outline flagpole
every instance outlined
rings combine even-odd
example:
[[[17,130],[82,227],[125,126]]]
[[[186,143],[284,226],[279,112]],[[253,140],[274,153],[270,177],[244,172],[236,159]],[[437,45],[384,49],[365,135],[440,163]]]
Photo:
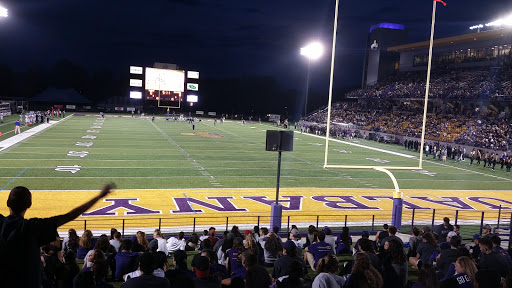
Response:
[[[425,129],[426,123],[427,109],[429,93],[430,79],[432,62],[432,58],[433,42],[435,22],[436,6],[436,0],[434,0],[433,3],[432,21],[431,26],[431,33],[430,40],[429,55],[427,72],[426,87],[424,107],[423,117],[422,130],[421,139],[420,144],[421,142],[420,151],[419,168],[422,169],[422,165],[424,146]]]

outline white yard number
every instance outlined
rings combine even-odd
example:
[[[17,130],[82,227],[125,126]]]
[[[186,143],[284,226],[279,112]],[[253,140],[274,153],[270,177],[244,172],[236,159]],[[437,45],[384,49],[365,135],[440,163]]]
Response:
[[[82,135],[82,139],[93,139],[97,138],[97,136],[87,135],[83,136]]]
[[[333,150],[338,152],[347,154],[351,154],[353,152],[349,151],[340,149],[333,149]]]
[[[380,163],[386,163],[390,162],[390,161],[377,158],[367,158],[365,159]]]
[[[92,126],[90,128],[96,129],[100,129],[103,127],[99,126]]]
[[[81,170],[81,166],[77,165],[72,165],[74,166],[56,166],[55,171],[66,172],[71,172],[69,173],[74,174]]]
[[[67,155],[68,156],[74,156],[82,158],[88,155],[90,153],[86,151],[69,151]]]
[[[85,132],[90,133],[98,133],[101,131],[97,130],[88,130]]]
[[[78,146],[82,146],[89,147],[93,145],[93,142],[78,142],[74,145]]]
[[[432,177],[436,176],[437,173],[433,172],[430,172],[426,170],[411,170],[414,172],[419,173],[425,175],[431,176]]]

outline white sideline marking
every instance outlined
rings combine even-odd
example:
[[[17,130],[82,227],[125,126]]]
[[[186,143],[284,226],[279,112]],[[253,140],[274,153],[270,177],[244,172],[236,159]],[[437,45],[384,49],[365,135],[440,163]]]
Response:
[[[51,120],[50,123],[44,123],[37,125],[39,126],[34,127],[14,136],[0,142],[0,151],[2,151],[13,146],[14,145],[24,141],[25,140],[46,129],[59,122]]]
[[[399,156],[411,159],[418,158],[415,156],[409,155],[391,151],[378,148],[371,147],[363,145],[336,139],[330,139],[328,140],[332,141],[345,144],[354,146],[367,149]],[[301,133],[301,135],[307,135],[325,140],[325,137],[324,137],[317,135],[311,134]],[[298,131],[293,131],[296,133],[300,134],[300,132]]]

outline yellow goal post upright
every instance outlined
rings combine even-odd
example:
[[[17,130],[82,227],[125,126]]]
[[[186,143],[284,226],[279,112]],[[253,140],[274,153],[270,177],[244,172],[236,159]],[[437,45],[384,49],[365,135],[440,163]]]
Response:
[[[426,82],[422,128],[420,144],[420,155],[418,165],[417,167],[383,166],[359,165],[340,165],[328,164],[328,157],[330,130],[331,116],[333,81],[335,55],[339,0],[336,0],[332,50],[331,64],[328,106],[327,125],[325,143],[324,168],[329,169],[371,169],[385,173],[390,177],[394,186],[393,199],[392,224],[400,230],[401,226],[403,203],[403,193],[400,191],[398,183],[394,175],[390,170],[421,170],[422,168],[426,120],[429,91],[431,70],[432,54],[435,20],[436,6],[437,0],[433,0],[433,4],[431,28],[428,65]]]

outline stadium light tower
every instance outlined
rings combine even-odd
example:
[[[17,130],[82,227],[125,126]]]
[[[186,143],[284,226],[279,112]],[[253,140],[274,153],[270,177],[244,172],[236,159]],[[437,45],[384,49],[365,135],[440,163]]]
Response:
[[[305,117],[307,114],[307,104],[309,88],[309,82],[310,66],[311,60],[315,60],[321,57],[323,53],[324,49],[322,44],[318,42],[313,42],[300,49],[300,54],[304,56],[308,59],[308,66],[306,84],[305,106],[304,115]]]
[[[8,17],[8,9],[3,7],[3,6],[0,5],[0,17],[6,17],[4,18]]]

